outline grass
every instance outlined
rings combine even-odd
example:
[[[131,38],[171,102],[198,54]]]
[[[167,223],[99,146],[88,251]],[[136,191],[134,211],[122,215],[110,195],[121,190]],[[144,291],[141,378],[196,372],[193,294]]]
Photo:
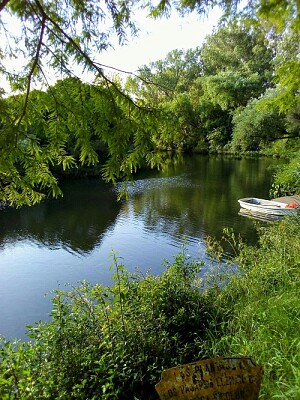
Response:
[[[251,355],[264,369],[264,376],[260,398],[265,399],[300,399],[300,293],[300,228],[299,219],[282,221],[260,231],[260,242],[258,247],[254,248],[244,247],[239,254],[239,266],[244,272],[242,276],[233,276],[230,282],[224,289],[218,299],[219,306],[229,315],[222,338],[215,343],[215,354]]]

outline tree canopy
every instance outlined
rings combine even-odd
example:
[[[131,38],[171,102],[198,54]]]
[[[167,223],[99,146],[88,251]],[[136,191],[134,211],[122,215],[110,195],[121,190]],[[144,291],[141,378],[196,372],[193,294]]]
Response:
[[[136,34],[136,28],[131,17],[131,12],[134,6],[133,1],[110,1],[102,2],[85,0],[67,1],[22,1],[12,0],[0,2],[1,54],[0,74],[8,79],[12,92],[11,96],[7,101],[2,90],[1,134],[0,163],[0,200],[14,205],[31,204],[41,200],[48,192],[55,196],[61,193],[52,167],[60,165],[65,169],[81,164],[94,165],[100,161],[94,147],[95,135],[102,141],[108,156],[104,171],[105,177],[112,181],[127,174],[138,165],[147,147],[147,139],[140,141],[141,129],[145,131],[149,114],[145,112],[143,118],[144,123],[143,128],[129,126],[136,117],[132,117],[144,111],[121,89],[117,81],[104,73],[102,65],[93,58],[111,45],[111,35],[116,34],[121,44],[125,41],[128,33]],[[73,64],[93,73],[95,84],[92,88],[78,82],[73,68]],[[49,80],[49,72],[58,74],[55,76],[69,77],[74,80],[52,86]],[[15,71],[9,68],[8,59],[23,60],[23,65]],[[33,91],[33,87],[42,84],[47,92]],[[18,30],[11,29],[12,20],[20,26]],[[97,126],[92,126],[97,116]],[[68,144],[73,140],[72,149]]]
[[[270,141],[269,134],[272,124],[262,131],[268,122],[280,121],[280,128],[284,136],[299,138],[299,113],[299,44],[300,8],[297,0],[256,0],[244,6],[239,0],[162,0],[157,4],[150,1],[109,0],[104,2],[92,0],[27,0],[1,0],[0,5],[0,74],[10,84],[10,92],[5,94],[4,85],[0,90],[0,200],[13,205],[34,204],[49,194],[56,196],[60,194],[58,180],[59,170],[102,164],[102,174],[106,180],[114,182],[127,177],[141,165],[157,166],[161,161],[156,152],[171,149],[182,150],[221,151],[239,142],[246,149],[259,148]],[[225,11],[221,26],[208,37],[202,47],[186,52],[176,49],[161,60],[141,68],[139,76],[128,79],[125,86],[118,78],[107,72],[101,61],[101,53],[110,47],[115,35],[122,44],[138,31],[133,17],[137,9],[145,7],[153,18],[168,14],[175,8],[184,15],[192,11],[204,14],[217,5]],[[92,72],[93,84],[81,83],[78,71]],[[262,136],[260,141],[249,130],[254,122]],[[276,96],[263,96],[265,91],[276,86]],[[276,139],[282,136],[279,130],[272,134]],[[55,77],[56,83],[51,81],[50,75]],[[269,117],[276,111],[276,119]]]

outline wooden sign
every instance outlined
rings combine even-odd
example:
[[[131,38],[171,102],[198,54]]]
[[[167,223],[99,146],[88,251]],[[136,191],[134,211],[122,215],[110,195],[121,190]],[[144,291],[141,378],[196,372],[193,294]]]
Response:
[[[258,398],[262,375],[262,368],[258,366],[249,357],[242,357],[238,358],[221,358],[209,359],[179,366],[163,371],[161,380],[155,387],[161,400],[257,400]]]

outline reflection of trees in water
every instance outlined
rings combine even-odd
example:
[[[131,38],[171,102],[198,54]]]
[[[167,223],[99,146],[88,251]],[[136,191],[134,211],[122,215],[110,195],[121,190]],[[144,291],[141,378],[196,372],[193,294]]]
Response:
[[[34,207],[26,207],[16,210],[10,209],[2,210],[0,217],[0,242],[2,246],[6,243],[24,239],[34,240],[43,245],[53,248],[61,247],[73,252],[83,253],[92,251],[96,245],[100,242],[105,231],[111,226],[119,212],[120,205],[116,201],[116,196],[114,192],[97,180],[72,181],[63,185],[64,196],[62,199],[47,201]]]
[[[222,158],[192,157],[186,161],[190,164],[186,168],[190,173],[182,176],[178,170],[177,180],[173,177],[171,182],[168,178],[157,180],[153,179],[143,183],[145,190],[134,192],[132,196],[135,214],[142,217],[146,226],[149,230],[165,232],[175,237],[184,235],[201,238],[205,234],[221,240],[224,227],[232,227],[234,231],[249,239],[256,240],[255,230],[252,222],[242,220],[238,215],[238,199],[250,195],[267,198],[271,182],[271,172],[268,168],[273,160],[267,159],[234,160],[229,158]]]
[[[160,174],[147,174],[156,178],[141,179],[129,188],[129,201],[122,204],[122,215],[142,219],[145,226],[149,231],[167,233],[176,240],[183,236],[201,239],[205,233],[220,240],[223,234],[223,227],[231,227],[249,240],[251,237],[255,240],[253,223],[238,215],[238,199],[246,196],[267,197],[270,186],[271,172],[268,167],[273,161],[269,159],[236,160],[225,158],[194,156],[186,159],[186,166],[178,164]],[[117,202],[115,192],[97,180],[64,182],[64,198],[43,203],[37,206],[17,210],[7,209],[0,211],[0,246],[10,241],[29,239],[52,248],[62,247],[78,253],[90,252],[99,244],[109,228],[113,225],[120,211],[121,204]]]

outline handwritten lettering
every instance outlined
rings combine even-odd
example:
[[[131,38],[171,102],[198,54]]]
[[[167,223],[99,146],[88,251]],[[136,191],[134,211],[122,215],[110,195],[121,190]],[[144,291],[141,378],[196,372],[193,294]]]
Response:
[[[171,398],[177,395],[177,391],[176,388],[172,388],[168,390],[169,399],[170,398]]]
[[[205,360],[172,368],[163,372],[161,381],[156,386],[156,388],[161,400],[191,400],[197,398],[197,400],[254,400],[258,399],[260,383],[262,375],[262,371],[261,367],[255,365],[251,359],[246,357],[239,358],[220,358]]]

